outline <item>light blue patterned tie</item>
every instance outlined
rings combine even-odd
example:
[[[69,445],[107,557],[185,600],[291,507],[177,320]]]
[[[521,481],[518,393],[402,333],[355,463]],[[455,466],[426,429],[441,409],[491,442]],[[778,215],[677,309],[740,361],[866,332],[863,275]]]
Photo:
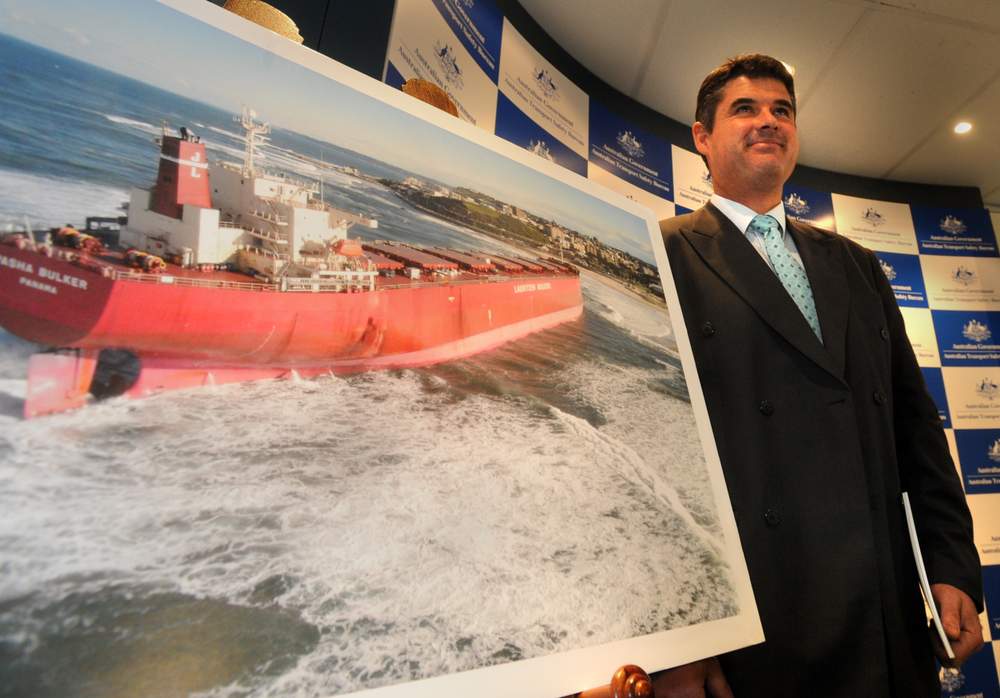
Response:
[[[799,309],[818,338],[822,341],[822,335],[809,280],[804,270],[793,258],[785,246],[779,222],[773,217],[766,215],[757,215],[751,222],[749,228],[762,235],[766,252],[776,275]]]

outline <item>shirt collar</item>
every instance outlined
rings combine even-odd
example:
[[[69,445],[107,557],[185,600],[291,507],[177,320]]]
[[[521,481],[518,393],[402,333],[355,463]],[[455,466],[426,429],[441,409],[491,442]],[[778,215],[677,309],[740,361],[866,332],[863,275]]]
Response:
[[[710,201],[718,209],[745,235],[751,221],[758,215],[755,211],[740,203],[725,198],[717,194],[712,194]],[[766,212],[765,215],[773,216],[780,224],[783,236],[786,229],[786,215],[783,201],[779,201],[778,205]]]

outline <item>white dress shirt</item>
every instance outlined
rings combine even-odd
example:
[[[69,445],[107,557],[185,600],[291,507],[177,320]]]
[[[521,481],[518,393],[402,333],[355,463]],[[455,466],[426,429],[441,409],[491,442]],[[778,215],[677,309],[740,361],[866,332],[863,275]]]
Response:
[[[710,202],[718,209],[740,230],[765,262],[773,269],[764,245],[764,238],[760,233],[749,229],[750,222],[759,214],[742,204],[725,198],[717,194],[712,194]],[[802,261],[792,236],[786,233],[786,216],[783,201],[764,214],[774,217],[778,222],[782,233],[784,244],[794,261],[804,269]]]

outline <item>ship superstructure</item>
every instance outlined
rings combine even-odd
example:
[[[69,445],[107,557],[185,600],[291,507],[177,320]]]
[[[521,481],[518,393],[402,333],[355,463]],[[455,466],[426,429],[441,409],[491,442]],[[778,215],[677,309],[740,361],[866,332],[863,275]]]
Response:
[[[375,272],[346,258],[332,246],[345,239],[352,224],[377,229],[377,220],[330,207],[318,198],[316,185],[259,170],[256,164],[258,147],[268,138],[269,125],[257,122],[253,111],[245,107],[238,120],[244,132],[245,149],[243,163],[209,162],[202,139],[186,128],[181,128],[179,135],[172,135],[165,126],[159,141],[161,148],[156,185],[150,190],[133,187],[129,198],[129,223],[121,232],[120,243],[170,259],[182,267],[223,264],[266,281],[318,275],[326,281],[373,286]]]

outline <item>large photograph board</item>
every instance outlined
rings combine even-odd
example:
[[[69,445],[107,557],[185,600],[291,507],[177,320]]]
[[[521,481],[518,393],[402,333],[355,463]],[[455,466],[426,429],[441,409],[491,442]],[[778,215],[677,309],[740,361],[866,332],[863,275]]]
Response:
[[[672,280],[658,273],[651,211],[534,155],[200,0],[60,2],[5,1],[0,7],[0,67],[5,108],[0,114],[0,222],[9,233],[0,247],[0,641],[0,683],[16,694],[148,695],[164,689],[209,695],[558,696],[605,683],[618,665],[635,662],[652,671],[762,641],[763,637]],[[23,339],[53,328],[54,307],[80,347],[122,321],[142,331],[114,335],[114,356],[131,355],[140,370],[136,389],[62,413],[24,420],[21,411],[41,387],[25,370],[46,347]],[[112,250],[60,248],[60,229],[95,216],[122,221],[120,237],[164,254],[165,273],[116,272]],[[347,240],[308,239],[286,255],[284,269],[312,267],[314,275],[274,278],[241,268],[250,250],[278,249],[280,230],[304,231],[317,216],[347,227]],[[344,301],[356,315],[347,358],[317,359],[300,340],[306,324],[329,320],[332,335],[345,321],[314,306]],[[307,256],[347,257],[351,239],[378,268],[378,280],[333,288],[333,272]],[[454,319],[438,310],[464,304],[460,339],[387,353],[403,327],[438,333]],[[178,205],[176,222],[154,211],[173,178],[211,197],[210,206]],[[189,254],[227,258],[191,269],[171,245],[192,226],[212,230],[211,245],[197,237]],[[427,259],[488,260],[489,276],[426,264]],[[200,381],[186,390],[158,391],[156,382],[184,367]],[[239,383],[240,371],[263,352],[274,361],[254,363],[253,375],[278,379]],[[420,275],[390,263],[400,255],[424,260]],[[223,290],[231,301],[205,325],[204,313]],[[563,308],[557,296],[580,300]]]

